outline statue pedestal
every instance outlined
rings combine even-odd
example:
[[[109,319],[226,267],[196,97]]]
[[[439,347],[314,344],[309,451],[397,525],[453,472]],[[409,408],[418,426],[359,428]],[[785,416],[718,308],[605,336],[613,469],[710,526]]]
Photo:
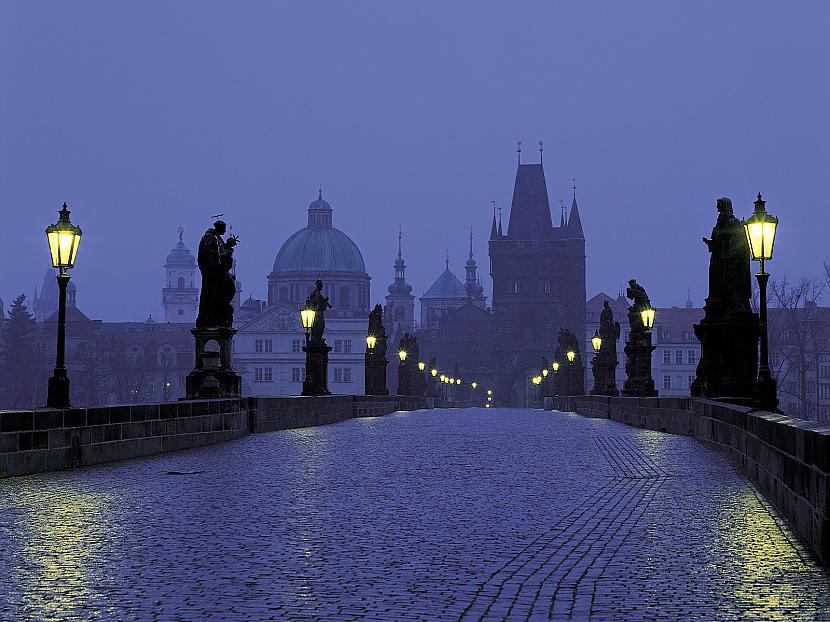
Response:
[[[232,328],[216,327],[218,328],[197,328],[190,330],[195,338],[195,366],[193,371],[189,373],[186,379],[186,399],[196,399],[222,397],[237,397],[241,395],[241,377],[235,373],[232,367],[232,339],[237,331]]]
[[[312,340],[302,349],[306,354],[306,375],[303,384],[302,396],[309,396],[330,395],[327,385],[328,381],[327,371],[328,365],[328,355],[332,348],[326,344],[324,340],[316,341]]]
[[[627,358],[626,367],[627,378],[623,386],[622,395],[630,397],[656,397],[658,394],[654,387],[654,381],[651,375],[651,357],[655,348],[651,343],[650,335],[640,335],[632,334],[632,338],[626,344],[624,350]]]
[[[598,360],[599,357],[595,357],[592,362],[592,368],[594,379],[594,385],[591,391],[591,395],[599,395],[617,397],[619,392],[616,386],[616,373],[617,361],[613,359],[608,359]]]
[[[745,405],[751,405],[756,397],[757,386],[759,325],[757,316],[752,313],[742,313],[718,321],[704,320],[694,326],[695,333],[701,344],[701,357],[698,363],[695,379],[691,387],[692,396],[720,399],[734,403]]]
[[[364,391],[365,395],[372,395],[385,396],[389,394],[386,385],[386,368],[388,362],[384,356],[368,351],[365,355],[365,387]]]
[[[417,395],[416,380],[414,370],[418,368],[416,366],[405,361],[403,361],[399,364],[398,371],[398,385],[397,394],[411,396]]]

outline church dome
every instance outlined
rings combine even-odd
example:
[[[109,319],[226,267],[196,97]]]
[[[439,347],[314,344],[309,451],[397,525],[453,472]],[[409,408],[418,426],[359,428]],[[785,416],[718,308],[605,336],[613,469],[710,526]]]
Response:
[[[168,255],[166,261],[166,266],[194,266],[196,263],[194,255],[191,252],[183,243],[182,238],[184,230],[180,227],[178,230],[179,236],[179,242]]]
[[[366,274],[366,270],[362,255],[356,244],[343,232],[331,226],[332,208],[322,197],[320,192],[319,198],[310,204],[308,211],[308,226],[296,232],[285,241],[277,254],[273,267],[273,273],[302,272],[306,273],[333,272]]]

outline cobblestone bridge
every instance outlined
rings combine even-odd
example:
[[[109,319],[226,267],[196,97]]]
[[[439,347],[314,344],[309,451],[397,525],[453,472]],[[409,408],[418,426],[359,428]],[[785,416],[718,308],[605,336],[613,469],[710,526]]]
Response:
[[[92,468],[0,480],[0,610],[4,620],[599,620],[830,620],[830,574],[816,564],[758,491],[734,470],[726,458],[694,440],[556,412],[474,409],[422,411],[259,435],[211,447]]]

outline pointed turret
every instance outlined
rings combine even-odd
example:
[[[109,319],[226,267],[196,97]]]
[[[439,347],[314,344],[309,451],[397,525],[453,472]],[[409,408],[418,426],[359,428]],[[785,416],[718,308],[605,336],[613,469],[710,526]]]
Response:
[[[569,217],[568,219],[567,228],[568,237],[582,239],[584,239],[584,235],[580,218],[577,206],[577,202],[575,193],[576,189],[575,181],[573,187],[573,195],[572,204]]]
[[[496,217],[496,205],[495,201],[491,201],[493,208],[493,217],[491,230],[490,237],[491,240],[498,238],[498,231]]]
[[[398,251],[394,266],[394,281],[388,288],[388,293],[385,298],[386,304],[383,316],[384,325],[392,343],[406,332],[412,332],[414,328],[414,295],[412,295],[412,286],[406,282],[405,272],[406,266],[402,254],[402,231],[399,226],[398,241]]]
[[[474,303],[483,307],[486,299],[483,293],[483,287],[479,284],[477,276],[477,265],[473,255],[473,231],[471,226],[469,240],[469,256],[465,265],[466,277],[465,288],[467,293],[467,297]]]

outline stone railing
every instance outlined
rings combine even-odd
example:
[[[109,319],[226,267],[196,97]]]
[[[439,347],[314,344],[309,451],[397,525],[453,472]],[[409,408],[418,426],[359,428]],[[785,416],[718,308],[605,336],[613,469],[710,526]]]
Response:
[[[42,409],[30,411],[0,411],[0,478],[88,465],[155,454],[231,440],[253,433],[330,424],[356,417],[380,416],[394,412],[439,407],[451,407],[457,404],[437,403],[432,398],[401,396],[362,396],[334,395],[322,397],[275,397],[199,400],[147,405],[125,405],[80,409]]]
[[[686,398],[615,398],[599,396],[548,397],[546,408],[578,413],[586,416],[606,418],[642,428],[690,436],[712,444],[729,455],[741,469],[765,494],[791,523],[824,564],[830,564],[830,426],[710,400]]]

